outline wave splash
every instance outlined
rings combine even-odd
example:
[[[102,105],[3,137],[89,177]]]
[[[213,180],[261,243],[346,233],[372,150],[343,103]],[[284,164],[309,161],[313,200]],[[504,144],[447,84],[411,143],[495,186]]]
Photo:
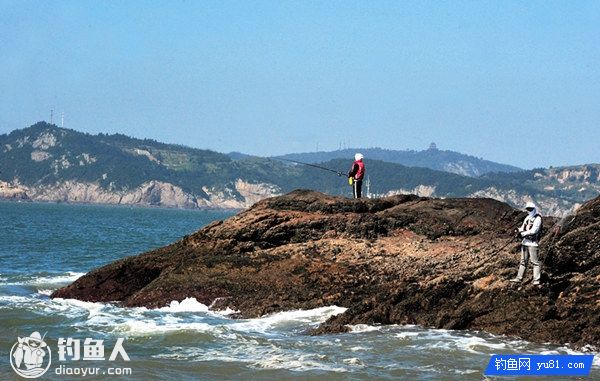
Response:
[[[346,310],[338,306],[329,306],[307,310],[285,311],[251,319],[234,319],[230,315],[238,311],[216,311],[192,298],[172,301],[168,306],[156,309],[138,308],[123,308],[110,303],[95,303],[69,299],[50,299],[48,295],[66,281],[75,280],[83,274],[71,272],[58,274],[38,274],[18,279],[3,274],[6,283],[0,285],[2,289],[18,288],[27,292],[14,295],[0,294],[0,310],[27,310],[39,315],[63,316],[73,324],[62,329],[80,332],[100,332],[105,335],[118,336],[125,334],[143,340],[159,340],[154,352],[147,355],[152,358],[198,362],[225,362],[256,369],[276,369],[301,372],[314,370],[332,372],[365,372],[380,365],[382,355],[372,355],[378,351],[394,352],[407,350],[427,356],[443,353],[452,355],[456,360],[451,367],[423,368],[423,372],[441,372],[462,370],[466,373],[479,373],[470,366],[473,357],[485,358],[492,353],[579,353],[564,347],[543,347],[523,341],[474,332],[424,329],[416,326],[386,326],[362,324],[350,326],[352,334],[312,337],[305,334],[307,330]],[[600,358],[595,357],[594,368],[600,367]]]

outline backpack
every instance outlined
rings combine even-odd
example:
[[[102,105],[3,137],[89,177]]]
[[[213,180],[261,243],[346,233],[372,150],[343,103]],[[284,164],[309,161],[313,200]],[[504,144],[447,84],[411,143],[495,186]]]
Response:
[[[534,235],[529,236],[531,240],[535,242],[539,242],[543,236],[544,234],[544,229],[543,220],[542,216],[538,213],[536,213],[533,217],[533,223],[537,217],[540,217],[540,227],[537,233],[533,234]]]

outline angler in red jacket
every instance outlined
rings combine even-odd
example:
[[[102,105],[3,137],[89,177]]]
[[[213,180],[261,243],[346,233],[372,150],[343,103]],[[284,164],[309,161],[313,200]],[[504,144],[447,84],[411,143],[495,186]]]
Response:
[[[348,174],[348,178],[353,180],[351,180],[353,187],[353,192],[354,198],[361,198],[362,182],[364,178],[365,172],[365,166],[363,162],[363,155],[360,153],[355,153],[355,161],[353,164],[351,169]]]

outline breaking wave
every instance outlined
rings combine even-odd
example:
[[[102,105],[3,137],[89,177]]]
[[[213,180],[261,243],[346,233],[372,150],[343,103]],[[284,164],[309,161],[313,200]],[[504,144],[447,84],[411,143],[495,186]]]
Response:
[[[109,303],[95,303],[69,299],[50,299],[49,295],[57,288],[80,277],[82,273],[69,272],[56,274],[42,273],[26,277],[3,274],[0,286],[0,311],[28,311],[40,316],[50,316],[70,322],[67,329],[113,336],[125,336],[140,341],[159,340],[151,346],[156,352],[147,354],[149,358],[169,360],[184,360],[190,363],[225,363],[258,370],[275,370],[293,372],[315,371],[341,373],[348,372],[369,377],[377,376],[378,372],[395,372],[409,378],[428,378],[451,374],[473,377],[481,374],[481,370],[473,367],[474,358],[480,358],[483,367],[491,354],[504,353],[576,354],[581,353],[565,347],[539,345],[520,340],[478,332],[426,329],[412,325],[372,325],[364,324],[350,325],[351,335],[327,335],[314,337],[306,334],[309,329],[346,310],[342,307],[330,306],[306,310],[295,310],[275,313],[252,319],[236,319],[231,317],[233,310],[216,311],[192,297],[173,301],[167,306],[155,309],[139,308],[125,308]],[[596,369],[600,367],[600,358],[596,357],[593,364]],[[594,352],[595,348],[587,348],[583,352]]]

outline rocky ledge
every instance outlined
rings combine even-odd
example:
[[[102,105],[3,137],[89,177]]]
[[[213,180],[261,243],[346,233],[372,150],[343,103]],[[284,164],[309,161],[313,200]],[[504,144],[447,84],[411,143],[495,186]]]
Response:
[[[518,246],[513,231],[525,215],[503,203],[489,199],[431,199],[414,196],[398,196],[376,199],[352,200],[299,190],[283,196],[262,200],[248,210],[224,221],[215,222],[171,245],[137,256],[126,258],[92,271],[68,286],[56,291],[51,297],[72,298],[88,301],[117,302],[125,306],[160,307],[191,296],[215,309],[233,308],[243,317],[254,317],[277,311],[335,305],[347,307],[346,313],[332,317],[312,333],[345,332],[351,324],[418,324],[426,327],[482,330],[493,333],[511,335],[538,342],[569,343],[576,347],[600,344],[600,198],[589,202],[563,224],[560,234],[554,235],[557,220],[545,219],[546,232],[540,249],[544,265],[544,286],[515,285],[506,281],[515,275],[519,259]]]

